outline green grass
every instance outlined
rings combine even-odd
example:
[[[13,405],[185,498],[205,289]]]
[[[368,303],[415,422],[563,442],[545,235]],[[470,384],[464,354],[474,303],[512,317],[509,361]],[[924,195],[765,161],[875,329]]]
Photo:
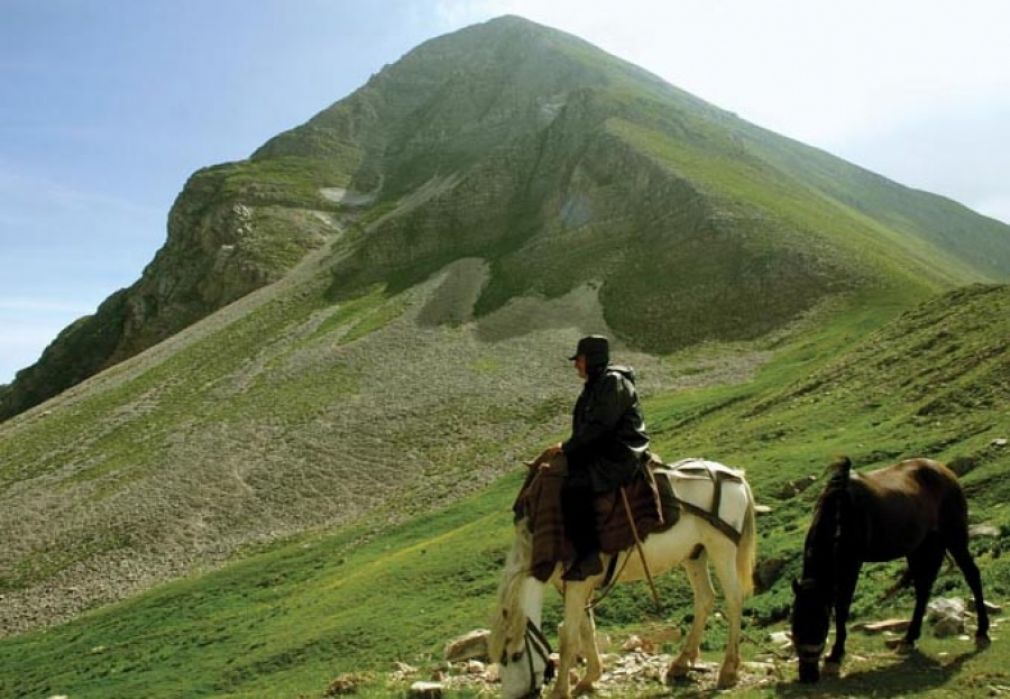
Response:
[[[347,343],[356,340],[384,327],[397,318],[406,310],[406,305],[403,299],[401,297],[391,300],[387,300],[380,306],[356,323],[340,341]]]
[[[486,622],[511,529],[509,508],[521,475],[515,472],[476,496],[390,529],[383,526],[381,512],[335,533],[306,535],[256,551],[216,572],[171,583],[127,601],[89,613],[69,624],[1,641],[0,694],[21,697],[66,692],[76,697],[143,696],[316,696],[341,672],[370,670],[378,673],[363,696],[381,696],[386,690],[382,676],[394,659],[432,667],[445,640]],[[818,485],[794,498],[778,494],[784,481],[818,473],[835,453],[850,453],[860,469],[915,455],[972,459],[963,481],[971,501],[972,521],[996,523],[1004,535],[972,542],[989,598],[1002,602],[1010,592],[1010,563],[1003,556],[1010,532],[1008,453],[989,443],[1006,430],[995,407],[1010,399],[1009,375],[1000,349],[1010,312],[1010,289],[978,286],[951,294],[893,319],[896,309],[850,309],[786,342],[750,383],[653,397],[645,405],[657,450],[669,459],[698,454],[746,469],[759,501],[773,506],[772,513],[759,518],[760,558],[777,556],[787,560],[783,576],[770,590],[753,598],[746,609],[748,637],[761,639],[766,625],[780,626],[790,598],[787,579],[798,572],[798,554]],[[1006,685],[1009,674],[996,660],[1002,641],[986,654],[959,660],[959,642],[926,640],[922,656],[899,662],[877,652],[881,640],[856,634],[852,644],[853,680],[822,685],[826,692],[861,691],[883,681],[887,692],[971,691],[989,681]],[[855,620],[910,613],[909,592],[883,604],[882,592],[896,580],[899,563],[866,566],[854,607]],[[617,590],[597,612],[601,631],[621,635],[656,617],[644,586],[633,585]],[[659,581],[668,620],[683,627],[689,622],[690,596],[682,575],[674,574]],[[965,595],[966,590],[957,573],[943,570],[934,592]],[[718,659],[722,633],[716,621],[705,647],[707,659]],[[742,697],[804,692],[787,685],[743,691]],[[552,600],[547,609],[545,627],[552,630],[560,612]],[[944,396],[941,425],[935,424],[937,396]],[[762,649],[746,643],[747,658]],[[917,382],[928,375],[930,390]]]
[[[704,138],[676,140],[665,133],[620,118],[607,121],[607,129],[643,152],[657,158],[700,187],[719,206],[738,213],[743,218],[755,221],[749,225],[767,244],[797,248],[811,247],[811,236],[831,247],[812,248],[823,255],[850,260],[850,265],[844,270],[853,277],[905,278],[904,284],[922,285],[927,292],[964,279],[976,279],[969,266],[952,259],[925,243],[873,220],[854,208],[836,200],[745,150],[711,126]],[[892,252],[896,246],[902,250],[899,264]],[[908,274],[913,265],[918,274]],[[928,275],[927,280],[921,277],[923,269]]]
[[[2,696],[32,696],[65,691],[76,697],[149,696],[293,696],[298,692],[318,693],[340,672],[387,667],[395,658],[411,662],[438,655],[445,640],[485,621],[509,535],[508,503],[519,481],[511,476],[481,496],[360,543],[365,529],[358,527],[337,535],[307,536],[229,566],[222,571],[165,585],[136,599],[99,610],[59,628],[4,641],[0,685]]]
[[[324,198],[319,191],[322,187],[345,187],[350,183],[351,175],[361,155],[351,152],[344,158],[323,159],[318,157],[288,156],[248,160],[222,164],[200,170],[194,176],[194,183],[198,186],[213,183],[216,199],[233,200],[237,199],[256,205],[272,204],[313,209],[340,209],[339,205]]]
[[[747,469],[758,498],[775,509],[760,521],[762,556],[787,558],[786,575],[798,575],[801,541],[819,484],[794,499],[780,495],[788,482],[810,475],[819,475],[835,455],[848,454],[859,468],[880,467],[914,455],[970,464],[962,480],[971,500],[972,521],[1007,525],[1009,516],[999,504],[1010,498],[1010,485],[1002,476],[1010,466],[1010,452],[991,445],[992,440],[1006,435],[1007,427],[997,407],[1010,401],[1009,371],[1001,346],[1010,298],[1005,287],[974,287],[945,296],[904,315],[853,345],[862,325],[876,322],[875,313],[849,315],[781,353],[751,384],[665,397],[646,405],[659,453],[672,456],[700,454]],[[977,543],[995,594],[1010,594],[1010,569],[1000,557],[1005,540]],[[780,616],[789,591],[783,588],[754,600],[753,614],[768,621]],[[891,568],[869,584],[870,597],[893,582]]]

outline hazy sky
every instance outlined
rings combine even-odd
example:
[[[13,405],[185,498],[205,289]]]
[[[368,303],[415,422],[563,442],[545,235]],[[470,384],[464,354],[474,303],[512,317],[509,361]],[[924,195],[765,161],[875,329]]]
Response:
[[[272,135],[300,123],[362,84],[369,76],[427,38],[508,12],[574,33],[747,120],[824,149],[908,185],[947,195],[985,214],[1010,223],[1010,2],[973,0],[944,1],[696,0],[593,2],[586,0],[354,0],[0,0],[0,384],[34,361],[59,330],[119,288],[131,284],[164,241],[166,213],[191,171],[208,164],[244,158]]]

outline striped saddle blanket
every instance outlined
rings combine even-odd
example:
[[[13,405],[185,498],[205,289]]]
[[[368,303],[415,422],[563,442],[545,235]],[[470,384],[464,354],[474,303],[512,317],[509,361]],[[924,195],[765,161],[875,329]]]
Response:
[[[533,463],[513,507],[516,522],[525,519],[533,538],[533,550],[531,574],[539,580],[546,582],[552,575],[558,563],[567,564],[574,559],[575,551],[565,532],[561,501],[561,491],[567,471],[567,462],[562,454],[546,462],[539,459]],[[644,539],[648,534],[672,526],[679,518],[679,509],[670,492],[665,498],[649,470],[643,469],[642,474],[624,488],[639,537]],[[621,492],[619,490],[598,495],[594,503],[597,530],[602,553],[612,554],[632,547],[635,542],[634,533],[629,522]]]

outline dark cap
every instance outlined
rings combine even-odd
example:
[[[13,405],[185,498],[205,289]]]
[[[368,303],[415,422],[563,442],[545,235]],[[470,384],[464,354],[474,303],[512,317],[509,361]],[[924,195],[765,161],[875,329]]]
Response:
[[[578,355],[584,355],[589,365],[607,364],[609,360],[609,341],[605,336],[597,335],[592,335],[581,338],[579,341],[574,355],[568,358],[574,361]]]

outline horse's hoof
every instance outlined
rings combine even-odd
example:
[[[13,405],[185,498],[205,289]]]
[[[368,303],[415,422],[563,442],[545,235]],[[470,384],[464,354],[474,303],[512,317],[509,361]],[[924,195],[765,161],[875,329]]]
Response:
[[[987,634],[984,634],[975,636],[975,644],[977,650],[983,650],[987,648],[991,645],[991,640]]]
[[[727,689],[736,685],[738,681],[738,676],[736,671],[721,671],[718,678],[717,685],[717,689]]]
[[[572,692],[572,696],[575,697],[593,693],[595,689],[592,682],[581,681],[577,683]]]
[[[840,671],[841,663],[832,661],[825,660],[822,669],[822,675],[829,677],[836,677],[840,676]]]
[[[677,664],[675,665],[671,665],[666,674],[666,683],[669,685],[684,679],[688,676],[689,669],[688,665]]]
[[[820,681],[820,670],[817,662],[810,662],[806,663],[800,662],[798,670],[798,678],[800,683],[807,684],[813,684]]]

